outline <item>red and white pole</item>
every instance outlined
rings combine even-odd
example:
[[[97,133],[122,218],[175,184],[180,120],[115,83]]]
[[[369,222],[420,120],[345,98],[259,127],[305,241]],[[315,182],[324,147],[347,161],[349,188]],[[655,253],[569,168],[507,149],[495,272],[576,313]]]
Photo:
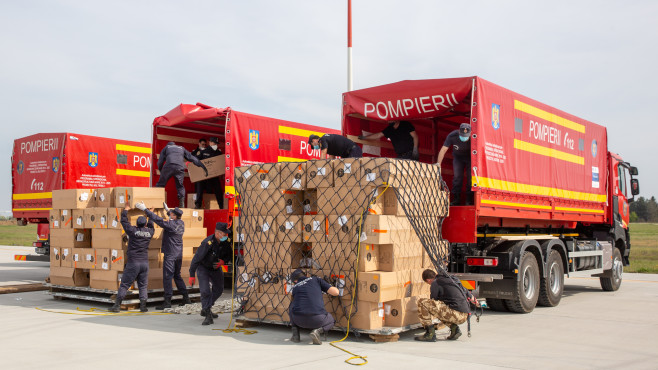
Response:
[[[348,91],[353,91],[353,80],[352,57],[352,27],[351,4],[351,0],[348,0],[348,30],[347,28],[348,44]]]

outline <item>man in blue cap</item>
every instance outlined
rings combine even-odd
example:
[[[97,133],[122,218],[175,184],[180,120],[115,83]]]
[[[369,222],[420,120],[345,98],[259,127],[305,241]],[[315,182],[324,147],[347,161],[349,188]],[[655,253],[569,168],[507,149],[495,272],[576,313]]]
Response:
[[[229,236],[230,232],[227,223],[217,222],[214,234],[209,236],[203,240],[193,258],[189,272],[190,273],[189,284],[194,286],[195,280],[195,274],[198,276],[202,307],[201,315],[206,317],[201,325],[208,325],[213,324],[217,315],[212,313],[211,309],[215,302],[223,293],[224,285],[224,278],[223,267],[231,260],[233,251],[232,242]]]
[[[175,144],[174,142],[168,142],[167,146],[161,151],[158,162],[158,168],[160,172],[160,178],[154,187],[165,187],[170,178],[174,176],[179,202],[179,207],[185,207],[185,189],[183,184],[185,169],[185,160],[191,162],[195,165],[202,168],[207,176],[208,172],[204,164],[183,147]]]
[[[127,262],[124,269],[115,303],[110,309],[110,312],[119,312],[121,303],[125,297],[128,290],[136,279],[138,283],[140,304],[140,312],[148,312],[146,305],[147,301],[147,291],[149,264],[148,263],[148,249],[150,241],[154,234],[154,226],[152,220],[147,223],[147,219],[143,216],[139,216],[136,222],[137,227],[131,225],[127,213],[131,208],[127,202],[121,214],[120,222],[125,232],[128,236],[128,245],[126,255]]]
[[[466,174],[466,195],[465,204],[468,205],[472,204],[471,175],[471,144],[470,140],[471,132],[471,125],[467,123],[462,123],[459,129],[451,132],[447,137],[439,153],[437,164],[440,167],[444,157],[449,148],[452,148],[453,162],[453,178],[451,191],[452,197],[451,206],[457,205],[461,205],[461,195],[464,179],[464,174]]]
[[[330,313],[325,310],[322,293],[326,293],[333,296],[337,296],[340,294],[339,290],[320,278],[316,277],[307,277],[301,269],[297,269],[290,275],[290,280],[294,284],[291,291],[292,301],[289,307],[289,314],[292,327],[292,336],[291,341],[296,343],[300,342],[299,328],[312,329],[310,336],[314,344],[322,344],[321,336],[327,332],[334,326],[335,320]]]

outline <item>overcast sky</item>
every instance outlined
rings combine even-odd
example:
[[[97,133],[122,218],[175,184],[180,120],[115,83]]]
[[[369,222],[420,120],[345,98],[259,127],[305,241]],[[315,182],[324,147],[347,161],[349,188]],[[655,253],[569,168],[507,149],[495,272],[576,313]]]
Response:
[[[210,1],[0,1],[0,99],[2,119],[0,146],[5,154],[5,176],[0,179],[0,210],[11,209],[10,159],[13,139],[41,132],[69,132],[150,142],[151,121],[180,103],[202,103],[251,113],[340,129],[341,95],[346,89],[346,0]],[[639,168],[642,196],[658,195],[658,176],[655,165],[658,128],[652,108],[658,100],[656,67],[658,63],[658,1],[553,1],[541,3],[522,1],[427,1],[353,0],[354,88],[359,89],[407,79],[427,79],[478,75],[490,81],[608,128],[609,148]]]

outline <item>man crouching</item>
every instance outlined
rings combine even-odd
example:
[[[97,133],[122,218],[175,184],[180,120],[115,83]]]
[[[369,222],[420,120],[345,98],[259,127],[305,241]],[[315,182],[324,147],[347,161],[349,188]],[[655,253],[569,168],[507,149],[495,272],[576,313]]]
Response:
[[[458,325],[462,324],[467,320],[469,309],[468,302],[457,286],[453,283],[451,278],[447,276],[439,276],[433,270],[427,269],[422,272],[422,279],[428,284],[430,284],[430,298],[418,298],[417,302],[419,319],[426,331],[422,336],[415,337],[416,340],[423,341],[436,341],[435,327],[432,319],[437,318],[442,322],[450,327],[451,333],[447,338],[449,340],[456,340],[462,335]]]
[[[324,292],[333,296],[339,296],[339,290],[320,278],[316,277],[307,277],[302,270],[296,269],[291,275],[291,281],[294,284],[291,291],[292,299],[289,309],[290,320],[292,327],[292,336],[291,341],[296,343],[300,342],[299,328],[312,329],[310,336],[314,344],[318,345],[322,344],[321,336],[327,332],[334,326],[335,320],[325,309],[322,294]]]

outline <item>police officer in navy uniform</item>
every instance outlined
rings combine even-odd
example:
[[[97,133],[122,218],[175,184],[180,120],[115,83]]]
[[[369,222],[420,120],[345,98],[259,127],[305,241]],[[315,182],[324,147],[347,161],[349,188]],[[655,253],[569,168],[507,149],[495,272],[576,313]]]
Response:
[[[198,142],[198,146],[192,153],[193,155],[199,159],[202,159],[201,154],[202,151],[207,148],[207,140],[204,138],[200,138]]]
[[[155,187],[165,187],[170,178],[174,176],[180,208],[185,207],[185,189],[183,184],[185,169],[185,160],[192,162],[195,165],[202,168],[207,175],[207,170],[204,164],[200,162],[198,158],[194,157],[191,153],[181,146],[177,145],[173,142],[169,142],[165,148],[161,151],[158,163],[158,168],[160,171],[160,177]]]
[[[408,121],[392,121],[382,132],[359,136],[359,140],[378,140],[383,137],[390,139],[398,159],[407,159],[418,160],[419,158],[418,145],[419,139],[414,126]]]
[[[214,234],[209,236],[203,240],[193,258],[189,272],[190,273],[189,284],[194,286],[195,280],[195,274],[198,276],[202,307],[201,315],[206,317],[201,325],[208,325],[213,324],[217,315],[212,313],[211,309],[215,302],[222,295],[224,288],[224,279],[223,266],[230,261],[233,252],[232,247],[232,242],[229,236],[230,232],[226,223],[217,222]]]
[[[144,216],[139,216],[136,222],[137,227],[131,225],[127,213],[131,208],[127,203],[122,211],[120,221],[123,228],[128,237],[128,245],[126,255],[127,262],[124,269],[115,303],[110,309],[111,312],[119,312],[121,303],[125,297],[128,290],[136,279],[138,283],[140,304],[140,312],[148,312],[146,305],[148,296],[147,291],[149,265],[148,260],[148,249],[150,241],[154,234],[154,226],[152,221],[148,221]]]
[[[330,157],[340,156],[342,158],[361,158],[363,155],[361,147],[360,147],[351,140],[345,137],[340,135],[326,134],[321,137],[313,134],[309,136],[308,144],[314,149],[321,149],[320,159],[326,159]]]
[[[195,184],[196,195],[195,208],[202,209],[203,193],[207,192],[215,194],[215,196],[220,208],[223,208],[223,195],[221,183],[219,177],[216,177],[199,181]],[[200,151],[197,158],[201,160],[217,156],[222,155],[222,151],[218,147],[218,139],[214,137],[209,138],[210,146]]]
[[[183,236],[185,228],[184,222],[180,219],[184,212],[178,208],[170,209],[164,204],[167,213],[170,219],[166,221],[157,215],[151,210],[145,208],[143,204],[137,203],[136,208],[144,210],[148,218],[163,229],[162,246],[161,250],[164,255],[163,262],[163,277],[164,299],[163,304],[156,307],[156,309],[160,310],[171,307],[171,299],[173,295],[172,278],[178,290],[183,295],[183,301],[182,305],[191,303],[185,283],[182,278],[180,273],[182,264]]]
[[[323,296],[323,292],[336,297],[340,294],[339,290],[320,278],[316,277],[307,277],[301,269],[296,269],[291,275],[290,279],[293,284],[291,291],[292,301],[289,307],[289,314],[292,327],[292,336],[291,341],[296,343],[300,342],[299,328],[312,329],[310,336],[314,344],[322,344],[321,336],[327,332],[334,326],[335,320],[330,313],[327,312],[324,306]]]
[[[467,205],[472,204],[471,176],[471,141],[470,143],[471,127],[469,123],[462,123],[459,129],[451,132],[447,137],[439,153],[437,165],[441,166],[444,157],[449,148],[452,148],[453,160],[453,179],[451,191],[452,197],[451,206],[461,204],[461,195],[464,177],[466,173],[466,187],[467,191],[465,203]]]

